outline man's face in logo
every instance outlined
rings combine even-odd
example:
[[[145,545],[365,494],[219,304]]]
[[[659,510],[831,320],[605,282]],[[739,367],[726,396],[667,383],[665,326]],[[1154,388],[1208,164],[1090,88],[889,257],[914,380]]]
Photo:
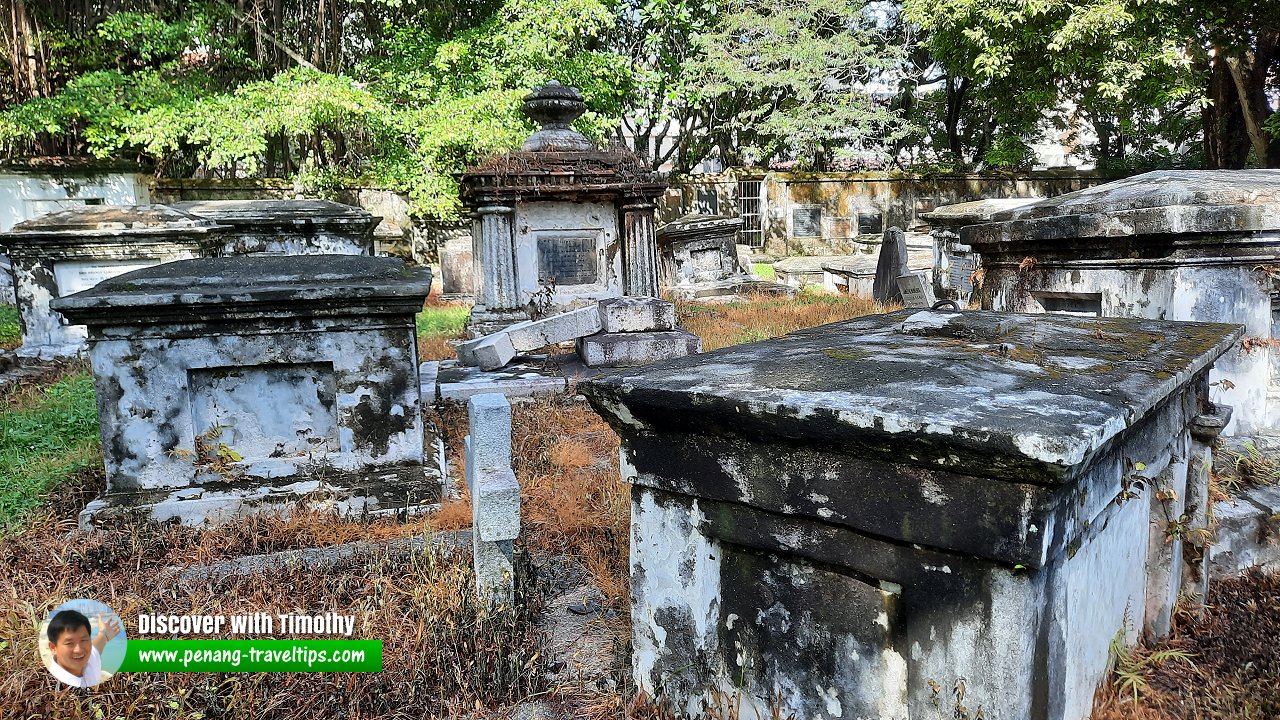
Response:
[[[82,676],[90,658],[91,646],[91,636],[89,630],[82,627],[65,629],[55,641],[50,641],[50,649],[57,663],[63,668],[78,677]]]

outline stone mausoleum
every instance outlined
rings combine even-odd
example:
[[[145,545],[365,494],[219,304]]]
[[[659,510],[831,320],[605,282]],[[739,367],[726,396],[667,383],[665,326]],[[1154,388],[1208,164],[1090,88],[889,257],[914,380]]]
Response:
[[[588,398],[620,435],[623,478],[632,484],[631,589],[635,679],[640,688],[699,718],[717,695],[735,703],[740,718],[987,718],[991,720],[1082,720],[1090,714],[1094,690],[1107,671],[1112,640],[1165,635],[1178,593],[1203,575],[1203,554],[1183,554],[1182,537],[1203,528],[1210,438],[1228,414],[1207,401],[1211,364],[1240,341],[1242,329],[1234,325],[924,310],[865,317],[604,376],[585,385]]]
[[[89,327],[89,352],[95,378],[107,480],[107,492],[82,512],[81,525],[92,526],[122,509],[143,509],[158,520],[177,518],[186,523],[219,522],[243,512],[320,496],[347,512],[413,511],[440,499],[440,473],[424,471],[424,444],[414,318],[430,291],[431,271],[409,268],[399,259],[346,256],[254,256],[179,261],[127,273],[51,303],[68,320]]]
[[[91,288],[100,281],[131,271],[169,261],[199,257],[218,234],[227,229],[215,223],[163,205],[116,206],[89,205],[52,213],[16,224],[9,232],[0,234],[0,247],[11,259],[23,340],[19,355],[48,358],[76,355],[84,348],[85,327],[67,323],[64,318],[50,309],[50,301]]]
[[[552,81],[524,98],[524,112],[542,125],[517,152],[504,154],[461,175],[462,201],[472,213],[475,274],[475,303],[468,326],[476,337],[529,318],[528,304],[545,299],[543,312],[559,312],[615,296],[658,296],[659,286],[654,216],[656,200],[667,187],[649,168],[645,160],[624,150],[600,150],[569,125],[587,109],[577,90]]]
[[[1280,170],[1243,170],[1235,171],[1166,171],[1152,172],[992,214],[988,223],[963,227],[960,240],[981,256],[983,279],[979,294],[983,308],[1012,311],[1237,323],[1245,326],[1245,338],[1215,365],[1214,400],[1235,407],[1228,434],[1280,440],[1280,318]]]
[[[219,236],[221,245],[209,248],[209,255],[224,256],[251,254],[263,252],[290,255],[315,254],[374,255],[374,231],[381,219],[360,208],[324,200],[306,199],[302,200],[221,200],[178,202],[171,207],[230,228]]]

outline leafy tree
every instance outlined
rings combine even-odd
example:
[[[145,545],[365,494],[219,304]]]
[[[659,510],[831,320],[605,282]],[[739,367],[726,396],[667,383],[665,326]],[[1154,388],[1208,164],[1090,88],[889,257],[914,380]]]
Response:
[[[725,164],[760,163],[790,156],[815,169],[825,169],[837,160],[884,158],[895,140],[907,130],[899,116],[867,89],[895,72],[903,62],[906,49],[891,44],[870,3],[841,0],[730,0],[711,29],[694,37],[696,53],[691,60],[689,99],[703,116],[707,144],[715,148]]]

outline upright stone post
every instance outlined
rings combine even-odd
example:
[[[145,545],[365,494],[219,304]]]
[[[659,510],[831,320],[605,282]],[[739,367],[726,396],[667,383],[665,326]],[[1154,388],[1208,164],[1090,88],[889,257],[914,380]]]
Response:
[[[624,252],[623,256],[625,284],[624,291],[627,296],[658,296],[659,290],[655,225],[655,203],[648,197],[627,198],[622,208],[624,221]]]
[[[465,440],[466,478],[471,497],[473,522],[472,533],[473,553],[478,595],[493,607],[512,603],[514,595],[513,541],[519,536],[520,490],[511,465],[511,407],[502,393],[484,393],[472,396],[468,403],[470,433]]]

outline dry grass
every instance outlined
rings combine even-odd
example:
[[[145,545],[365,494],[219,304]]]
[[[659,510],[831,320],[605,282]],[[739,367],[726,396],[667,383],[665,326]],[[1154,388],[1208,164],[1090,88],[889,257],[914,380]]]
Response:
[[[745,300],[726,303],[683,302],[676,304],[679,321],[682,326],[702,338],[704,351],[777,337],[796,330],[898,309],[897,305],[883,306],[868,298],[858,296],[803,293],[793,299],[781,299],[769,296],[752,297]]]
[[[385,521],[362,523],[299,510],[288,520],[266,517],[212,531],[149,523],[128,523],[92,534],[66,531],[66,519],[50,513],[0,546],[0,563],[7,569],[0,583],[0,647],[6,648],[0,680],[0,707],[5,717],[126,718],[366,718],[485,717],[522,699],[550,691],[542,663],[545,647],[535,624],[544,592],[525,583],[518,589],[518,606],[491,613],[476,600],[468,555],[427,550],[406,555],[387,551],[338,563],[320,579],[303,566],[273,569],[248,577],[235,576],[183,586],[155,580],[161,568],[253,552],[407,534],[418,527]],[[62,690],[38,661],[35,629],[50,609],[74,597],[92,597],[107,603],[128,620],[141,612],[223,614],[255,612],[332,611],[356,615],[355,637],[384,640],[384,669],[381,673],[233,674],[123,674],[90,694]]]
[[[1275,650],[1280,639],[1280,576],[1254,570],[1241,578],[1214,583],[1203,606],[1185,602],[1178,610],[1172,635],[1154,647],[1141,647],[1119,656],[1113,681],[1099,689],[1092,720],[1260,720],[1280,717],[1280,654]]]

